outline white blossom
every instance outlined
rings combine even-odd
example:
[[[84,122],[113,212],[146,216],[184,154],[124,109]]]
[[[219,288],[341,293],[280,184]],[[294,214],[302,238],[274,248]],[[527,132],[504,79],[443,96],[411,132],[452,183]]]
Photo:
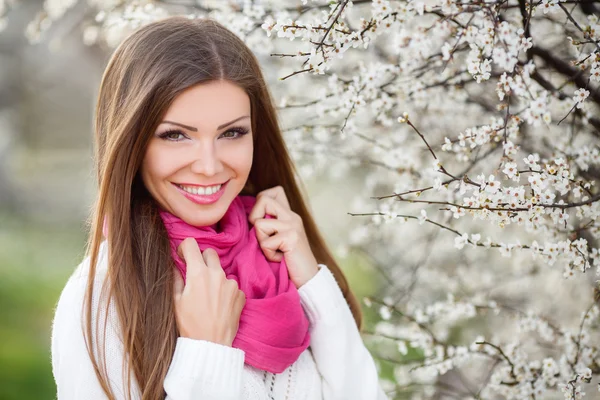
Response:
[[[580,109],[583,107],[583,103],[588,97],[590,93],[588,90],[582,89],[577,89],[574,94],[573,99],[576,104],[577,108]]]

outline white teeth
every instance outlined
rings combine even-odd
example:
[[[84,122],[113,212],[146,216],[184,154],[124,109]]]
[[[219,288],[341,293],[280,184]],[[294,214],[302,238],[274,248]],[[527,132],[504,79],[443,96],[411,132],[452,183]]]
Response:
[[[179,185],[178,186],[178,187],[187,192],[192,194],[203,195],[210,195],[215,193],[220,190],[220,189],[222,185],[218,185],[204,188],[205,187],[187,187]]]

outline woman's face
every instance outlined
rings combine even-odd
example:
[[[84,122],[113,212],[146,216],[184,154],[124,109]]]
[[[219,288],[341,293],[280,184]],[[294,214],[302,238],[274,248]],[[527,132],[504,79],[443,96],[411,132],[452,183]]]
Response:
[[[176,97],[150,141],[141,168],[141,176],[146,188],[163,209],[194,226],[208,226],[217,223],[225,213],[233,200],[245,186],[253,162],[253,142],[251,128],[251,109],[249,97],[244,90],[232,83],[224,80],[204,83],[191,87]]]

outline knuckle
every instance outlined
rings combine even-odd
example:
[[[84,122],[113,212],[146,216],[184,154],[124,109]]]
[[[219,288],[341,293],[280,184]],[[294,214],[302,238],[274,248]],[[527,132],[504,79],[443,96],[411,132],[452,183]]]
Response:
[[[238,284],[236,280],[232,279],[227,279],[228,282],[227,283],[228,286],[235,290],[238,290]]]

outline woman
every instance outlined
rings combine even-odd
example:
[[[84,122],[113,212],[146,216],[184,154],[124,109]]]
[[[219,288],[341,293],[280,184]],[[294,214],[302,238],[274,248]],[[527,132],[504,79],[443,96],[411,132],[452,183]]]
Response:
[[[130,399],[369,399],[386,398],[378,384],[376,367],[359,334],[361,318],[359,305],[325,244],[305,204],[277,122],[275,111],[256,59],[239,38],[214,21],[172,17],[142,27],[125,40],[113,54],[102,79],[96,112],[95,139],[99,194],[93,213],[87,256],[65,285],[56,309],[52,333],[52,364],[59,400]]]

